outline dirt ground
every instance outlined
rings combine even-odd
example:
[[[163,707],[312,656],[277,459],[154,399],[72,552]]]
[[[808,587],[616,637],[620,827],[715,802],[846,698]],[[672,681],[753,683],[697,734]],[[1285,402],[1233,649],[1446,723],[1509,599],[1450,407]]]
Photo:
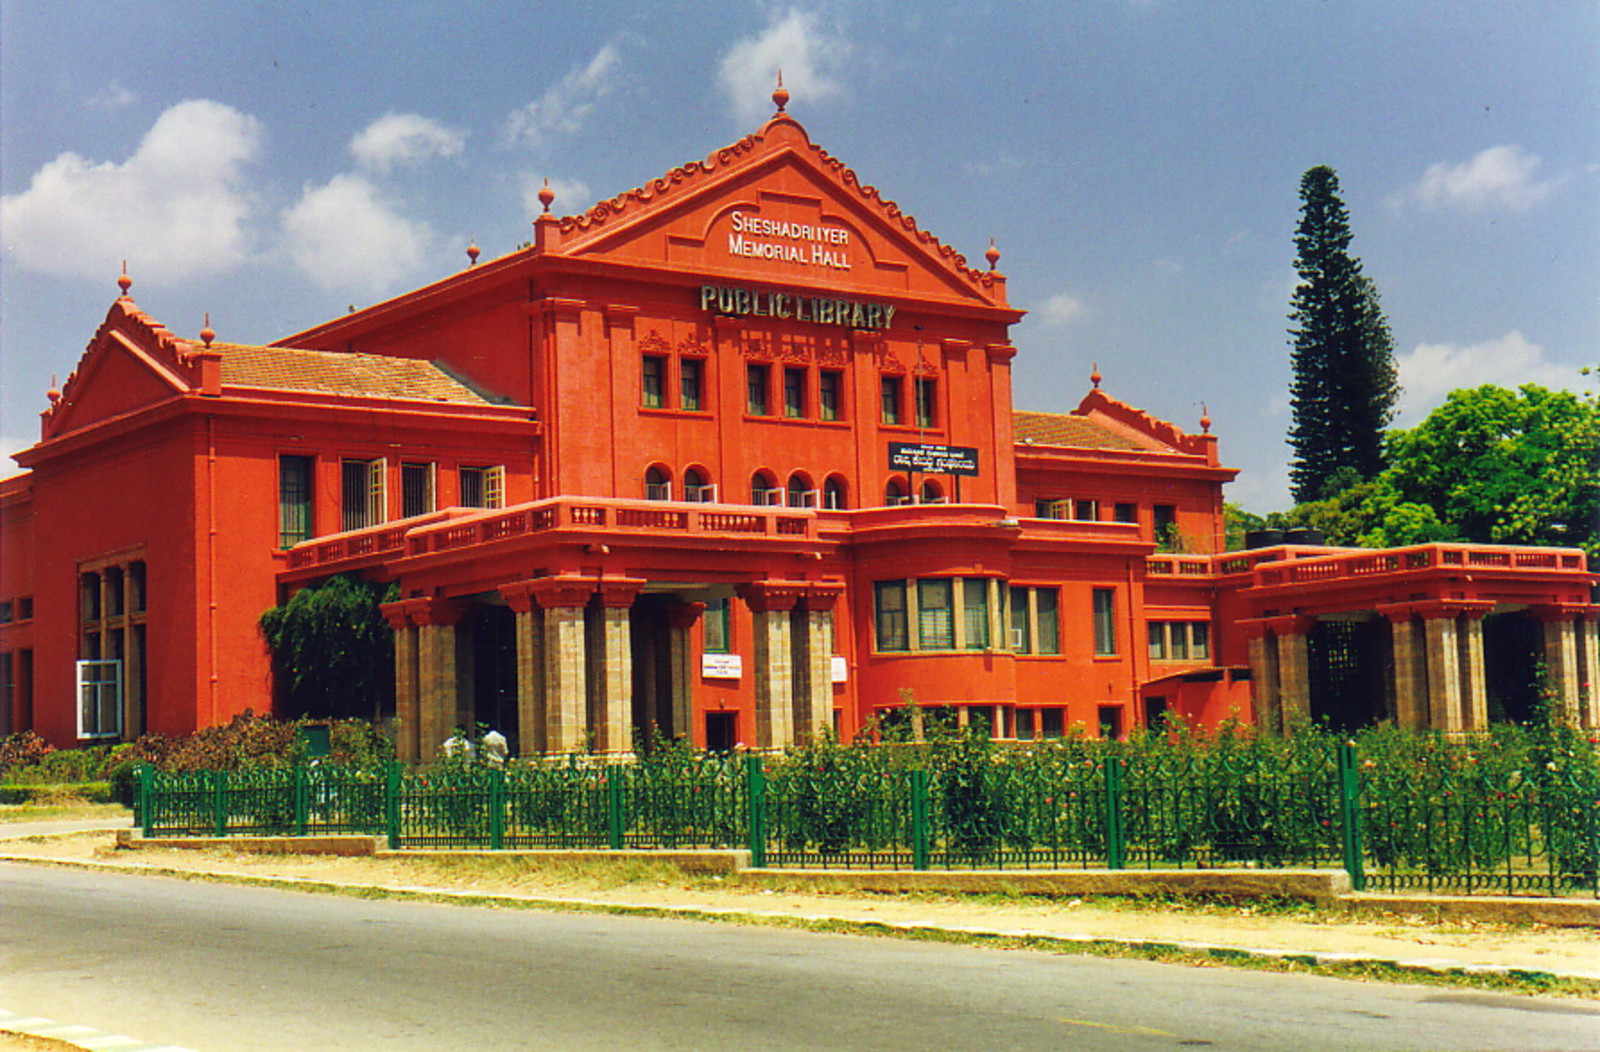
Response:
[[[1066,937],[1193,943],[1431,964],[1446,967],[1488,965],[1600,978],[1600,930],[1442,922],[1395,915],[1352,917],[1340,909],[1277,905],[1238,906],[1044,898],[822,893],[799,886],[764,887],[741,879],[693,876],[653,863],[571,865],[536,862],[525,856],[393,859],[258,855],[211,850],[115,849],[112,833],[99,833],[6,840],[0,853],[163,869],[410,890],[509,895],[548,900],[732,912],[784,917],[831,917],[854,921]]]

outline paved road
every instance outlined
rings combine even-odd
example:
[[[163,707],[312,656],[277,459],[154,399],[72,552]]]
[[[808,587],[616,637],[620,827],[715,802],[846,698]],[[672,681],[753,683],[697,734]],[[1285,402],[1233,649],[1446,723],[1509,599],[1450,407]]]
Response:
[[[1234,1050],[1405,1049],[1600,1049],[1600,1005],[1223,969],[1207,969],[676,921],[333,898],[260,889],[0,864],[0,1007],[208,1052],[293,1049],[1032,1049],[1139,1050],[1209,1047]]]

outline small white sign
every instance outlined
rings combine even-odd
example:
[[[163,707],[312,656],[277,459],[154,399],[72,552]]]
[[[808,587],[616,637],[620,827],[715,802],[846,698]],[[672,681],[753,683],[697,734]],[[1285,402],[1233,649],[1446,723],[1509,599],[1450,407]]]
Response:
[[[706,653],[702,654],[702,678],[719,679],[740,679],[742,675],[742,656],[737,654]]]
[[[836,684],[848,682],[848,666],[845,656],[833,656],[831,660],[831,682]]]

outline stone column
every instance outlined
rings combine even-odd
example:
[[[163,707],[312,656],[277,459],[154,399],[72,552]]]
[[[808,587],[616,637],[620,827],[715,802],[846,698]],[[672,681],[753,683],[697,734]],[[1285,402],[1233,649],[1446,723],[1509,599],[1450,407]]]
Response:
[[[780,582],[759,582],[739,587],[738,592],[753,612],[753,653],[756,712],[756,749],[771,751],[787,748],[794,740],[793,711],[793,646],[790,615],[803,592],[803,584]]]
[[[1590,729],[1600,728],[1600,613],[1590,613],[1577,623],[1577,655],[1580,667],[1581,706],[1579,715],[1581,726]]]
[[[592,700],[590,719],[597,751],[619,759],[633,756],[633,667],[631,643],[630,607],[645,583],[637,580],[606,579],[599,582],[599,614],[596,652],[589,656],[597,660],[589,693]]]
[[[417,624],[417,674],[419,754],[421,759],[431,759],[458,723],[459,690],[457,672],[456,627],[463,613],[460,606],[446,600],[432,599],[410,608],[413,621]]]
[[[1395,721],[1399,728],[1407,730],[1421,730],[1427,727],[1426,692],[1426,666],[1425,657],[1418,643],[1412,610],[1409,606],[1386,607],[1379,607],[1379,612],[1390,621],[1392,633]]]
[[[543,749],[549,754],[569,754],[583,751],[587,745],[585,710],[588,685],[585,639],[585,607],[594,590],[593,580],[575,577],[550,577],[531,581],[528,590],[542,611],[542,668],[544,712]]]
[[[1427,688],[1427,724],[1432,730],[1457,731],[1463,730],[1461,686],[1461,674],[1456,620],[1452,615],[1426,616],[1423,621]]]
[[[1483,731],[1488,729],[1487,687],[1483,637],[1483,618],[1488,610],[1477,610],[1465,613],[1458,624],[1458,657],[1461,675],[1461,695],[1462,729],[1469,731]]]
[[[1283,728],[1286,733],[1296,725],[1310,723],[1310,677],[1307,635],[1312,621],[1306,618],[1281,619],[1275,626],[1278,664],[1278,675]]]
[[[805,644],[803,650],[806,660],[805,691],[794,698],[794,734],[800,740],[819,737],[833,729],[833,711],[832,661],[834,652],[833,611],[845,585],[841,584],[812,584],[806,592],[804,603]]]
[[[544,683],[544,612],[535,601],[530,582],[525,581],[499,587],[499,591],[515,614],[515,646],[517,677],[517,742],[519,755],[527,756],[547,752]]]
[[[412,600],[381,604],[380,608],[394,633],[394,656],[397,732],[396,755],[401,762],[416,763],[421,759],[419,724],[418,630],[410,618],[407,609]]]
[[[1535,612],[1543,624],[1543,655],[1546,669],[1548,687],[1558,695],[1560,710],[1566,719],[1576,721],[1579,714],[1580,681],[1578,663],[1578,637],[1575,614],[1570,610],[1561,607],[1539,608]]]
[[[1283,729],[1276,642],[1270,631],[1263,626],[1250,626],[1251,635],[1248,640],[1249,660],[1251,675],[1252,718],[1255,725],[1265,731],[1279,734]]]
[[[706,608],[706,603],[692,602],[672,605],[668,610],[671,705],[671,735],[689,741],[694,741],[693,712],[693,685],[697,677],[691,641],[691,630]]]

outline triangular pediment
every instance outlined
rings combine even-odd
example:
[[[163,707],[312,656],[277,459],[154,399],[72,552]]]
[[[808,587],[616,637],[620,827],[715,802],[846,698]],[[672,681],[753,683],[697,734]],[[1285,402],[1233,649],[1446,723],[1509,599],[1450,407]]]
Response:
[[[191,352],[192,345],[176,336],[139,310],[127,296],[116,300],[72,373],[62,386],[60,396],[44,414],[43,438],[51,438],[169,399],[191,389],[183,357]]]
[[[909,297],[1007,309],[1004,277],[994,270],[971,267],[966,258],[928,232],[845,165],[813,144],[797,122],[780,113],[758,132],[704,159],[675,169],[639,188],[598,203],[582,215],[561,218],[540,247],[543,254],[664,268],[713,280],[784,285],[867,295]]]

